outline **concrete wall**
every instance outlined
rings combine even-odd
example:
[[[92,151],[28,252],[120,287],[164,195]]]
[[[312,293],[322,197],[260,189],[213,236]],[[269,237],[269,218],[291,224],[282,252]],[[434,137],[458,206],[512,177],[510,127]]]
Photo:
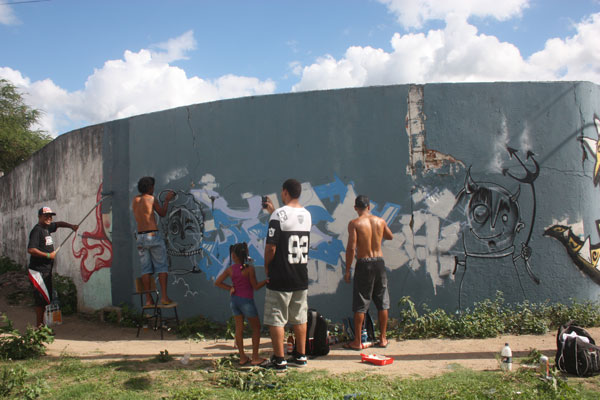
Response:
[[[65,221],[76,224],[94,207],[102,184],[102,149],[103,125],[96,125],[62,135],[39,151],[28,160],[0,179],[0,252],[23,265],[28,265],[27,245],[29,233],[38,220],[37,211],[41,206],[49,206],[56,212],[55,221]],[[55,262],[55,271],[73,279],[78,289],[79,308],[100,308],[112,303],[110,287],[110,265],[112,254],[104,233],[110,230],[110,213],[102,218],[99,208],[81,223],[79,231],[71,236],[58,253]],[[63,242],[71,231],[63,228],[58,230],[53,236],[56,247]],[[106,224],[106,231],[102,222],[103,218]]]
[[[283,180],[292,176],[304,183],[301,201],[311,212],[314,224],[311,236],[309,304],[334,321],[351,314],[351,286],[343,282],[344,255],[348,221],[354,217],[353,200],[358,193],[370,195],[374,213],[385,218],[396,237],[384,243],[384,253],[389,271],[392,316],[397,315],[397,301],[408,294],[418,303],[453,310],[496,295],[497,290],[503,291],[508,301],[566,301],[570,298],[597,299],[600,281],[597,265],[600,252],[597,208],[593,206],[600,179],[595,170],[599,132],[593,117],[600,112],[600,87],[583,82],[546,83],[441,84],[388,86],[244,98],[189,106],[102,124],[102,163],[94,165],[97,174],[101,166],[105,192],[113,193],[103,204],[101,216],[111,221],[111,267],[93,272],[92,277],[105,271],[111,274],[109,291],[105,279],[98,289],[109,292],[113,304],[138,301],[132,297],[133,279],[141,274],[134,243],[135,222],[130,211],[131,200],[137,194],[136,181],[144,175],[157,177],[156,195],[167,189],[178,191],[166,217],[159,220],[170,254],[169,296],[179,302],[182,316],[202,314],[221,321],[229,318],[228,294],[211,283],[228,264],[228,245],[246,240],[257,265],[262,265],[267,216],[260,207],[260,195],[277,197]],[[264,292],[257,292],[257,307],[262,311]],[[0,179],[2,189],[11,176]],[[17,225],[18,215],[7,219]]]

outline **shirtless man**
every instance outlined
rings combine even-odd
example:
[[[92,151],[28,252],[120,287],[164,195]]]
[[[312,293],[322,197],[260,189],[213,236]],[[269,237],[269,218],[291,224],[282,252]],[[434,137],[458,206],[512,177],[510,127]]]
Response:
[[[159,216],[164,217],[167,213],[169,201],[175,197],[175,193],[171,190],[166,196],[162,207],[153,195],[155,181],[153,177],[143,177],[138,182],[138,191],[141,193],[134,198],[132,204],[133,213],[137,224],[137,237],[136,242],[138,253],[140,258],[142,275],[142,282],[146,291],[150,289],[150,281],[154,272],[158,273],[160,288],[161,286],[161,303],[165,305],[172,303],[167,294],[168,266],[166,248],[164,240],[159,233],[154,212],[158,213]],[[153,301],[151,296],[148,292],[146,299],[146,305],[153,305]]]
[[[354,328],[355,336],[354,340],[348,343],[343,347],[357,350],[361,350],[361,332],[364,319],[372,298],[378,311],[378,317],[381,336],[377,347],[387,347],[388,343],[386,337],[389,303],[389,297],[387,285],[387,278],[381,245],[384,239],[389,240],[393,238],[393,234],[384,220],[370,213],[370,203],[367,196],[359,195],[355,201],[355,209],[359,216],[348,224],[349,235],[346,249],[346,269],[344,278],[346,283],[350,283],[351,269],[355,254],[357,259],[356,268],[354,276],[353,295]]]

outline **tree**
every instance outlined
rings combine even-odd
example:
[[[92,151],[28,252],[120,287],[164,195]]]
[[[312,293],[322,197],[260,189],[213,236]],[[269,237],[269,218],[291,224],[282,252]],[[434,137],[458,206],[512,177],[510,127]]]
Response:
[[[52,137],[48,135],[42,130],[36,130],[32,129],[41,115],[41,111],[33,108],[24,103],[22,96],[17,90],[15,86],[5,79],[0,79],[0,174],[8,172],[20,163],[28,158],[35,152],[51,141]]]

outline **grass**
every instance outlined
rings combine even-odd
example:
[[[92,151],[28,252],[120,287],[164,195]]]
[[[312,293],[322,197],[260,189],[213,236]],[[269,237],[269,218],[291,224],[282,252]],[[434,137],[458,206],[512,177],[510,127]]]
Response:
[[[255,368],[248,371],[242,371],[233,367],[233,359],[226,357],[217,361],[203,360],[193,360],[185,366],[178,361],[161,362],[155,359],[145,361],[85,362],[65,354],[57,358],[48,357],[23,361],[0,361],[0,371],[6,368],[19,368],[26,371],[23,393],[32,394],[29,398],[60,399],[223,399],[343,399],[345,395],[349,399],[514,399],[597,399],[600,388],[600,377],[559,379],[553,381],[543,381],[535,371],[523,370],[506,373],[499,371],[476,372],[459,367],[441,376],[426,379],[389,377],[378,374],[352,374],[332,375],[325,371],[300,372],[292,371],[280,374]]]

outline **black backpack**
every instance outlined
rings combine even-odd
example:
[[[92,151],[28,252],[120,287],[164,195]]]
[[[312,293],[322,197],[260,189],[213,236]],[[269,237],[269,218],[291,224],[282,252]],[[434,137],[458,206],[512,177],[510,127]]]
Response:
[[[307,326],[306,343],[306,348],[305,353],[312,358],[319,356],[327,355],[330,351],[328,335],[327,322],[325,318],[318,312],[314,309],[309,309],[308,312]]]
[[[596,346],[594,340],[591,336],[585,329],[575,325],[571,321],[566,324],[559,327],[557,335],[557,352],[555,358],[556,367],[560,370],[567,373],[579,376],[592,376],[600,373],[600,347]],[[578,337],[570,337],[562,338],[563,334],[569,334],[574,331]],[[586,337],[590,341],[587,343],[579,337]]]
[[[367,342],[375,342],[375,335],[374,324],[372,319],[368,311],[365,314],[365,318],[362,326],[366,329],[367,333]],[[350,341],[354,340],[355,335],[354,328],[354,321],[353,317],[349,317],[343,320],[346,333]]]

